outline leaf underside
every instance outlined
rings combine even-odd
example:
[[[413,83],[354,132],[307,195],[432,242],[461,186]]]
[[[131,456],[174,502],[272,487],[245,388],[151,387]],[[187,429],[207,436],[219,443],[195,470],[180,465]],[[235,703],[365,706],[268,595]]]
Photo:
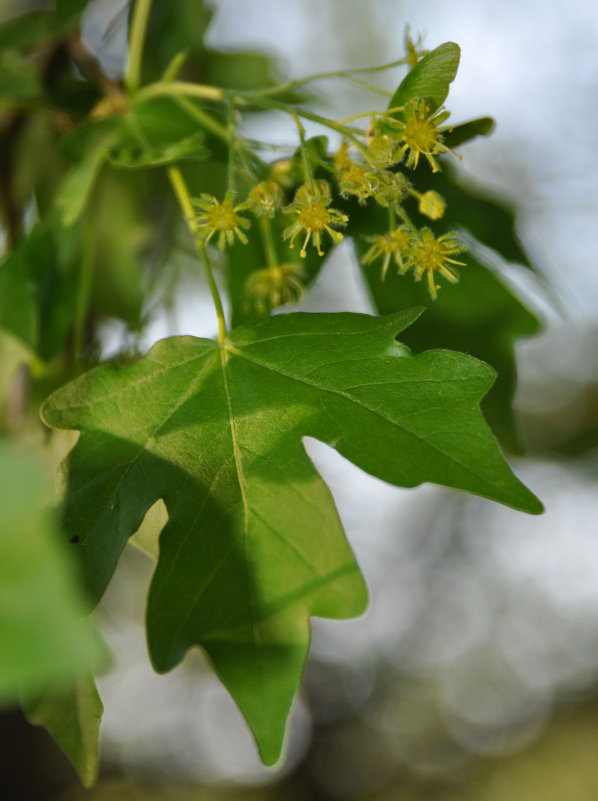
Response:
[[[541,505],[510,471],[479,411],[478,402],[493,382],[494,372],[476,359],[446,350],[413,355],[394,337],[420,314],[414,309],[380,318],[354,314],[292,314],[275,316],[234,331],[223,347],[210,340],[181,336],[160,341],[138,364],[124,368],[101,366],[59,390],[45,404],[42,415],[50,426],[81,429],[82,435],[70,457],[65,519],[67,536],[77,535],[88,586],[96,601],[103,593],[124,546],[154,502],[162,497],[170,517],[160,536],[160,552],[149,595],[147,614],[148,643],[154,667],[161,672],[175,667],[192,645],[202,645],[247,719],[265,763],[272,764],[280,757],[286,719],[301,678],[309,644],[309,616],[342,618],[360,614],[368,603],[365,585],[345,538],[331,494],[303,449],[302,437],[310,436],[328,444],[364,470],[394,485],[412,487],[427,480],[475,493],[529,512],[541,512]]]

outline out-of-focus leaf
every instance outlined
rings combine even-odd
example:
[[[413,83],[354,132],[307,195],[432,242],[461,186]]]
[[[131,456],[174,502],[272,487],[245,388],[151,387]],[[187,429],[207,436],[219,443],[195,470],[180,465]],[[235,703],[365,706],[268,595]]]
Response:
[[[306,158],[313,173],[316,173],[322,162],[326,161],[328,149],[328,139],[324,134],[307,139],[305,143],[305,156],[300,148],[296,150],[291,159],[291,168],[288,175],[289,180],[298,185],[307,181],[308,179],[305,175],[303,159]],[[327,173],[325,177],[329,177]]]
[[[67,227],[71,226],[81,215],[88,201],[100,169],[107,156],[106,144],[102,143],[89,151],[81,161],[70,169],[57,193],[56,204],[60,214],[62,223]]]
[[[209,50],[204,68],[206,77],[205,79],[208,84],[247,91],[275,86],[275,79],[273,73],[273,63],[271,58],[262,54],[244,52],[223,53]]]
[[[203,0],[197,0],[191,3],[186,0],[171,0],[153,4],[148,26],[146,52],[151,53],[151,59],[145,59],[143,67],[144,83],[160,79],[175,53],[186,52],[186,58],[180,74],[185,78],[224,87],[245,90],[264,88],[275,85],[273,60],[264,54],[253,52],[232,52],[226,53],[205,47],[204,38],[213,13]]]
[[[32,63],[19,58],[14,52],[6,51],[0,57],[0,103],[4,100],[20,101],[36,98],[39,94],[41,89],[37,71]]]
[[[0,428],[10,427],[13,421],[20,421],[23,410],[21,402],[22,397],[19,391],[23,384],[15,383],[20,369],[25,365],[31,364],[33,357],[32,351],[23,345],[22,341],[0,329]]]
[[[46,40],[78,22],[81,14],[87,4],[88,0],[53,0],[44,4],[45,8],[24,13],[22,0],[3,0],[5,7],[0,8],[0,15],[5,18],[0,24],[0,48],[27,48],[40,44]]]
[[[198,122],[171,97],[153,99],[135,104],[121,123],[117,143],[119,147],[138,147],[145,144],[148,148],[160,148],[174,145],[180,141],[188,139],[193,136],[201,136],[203,132],[198,129]]]
[[[13,703],[19,695],[28,698],[50,686],[64,686],[82,671],[90,671],[102,655],[102,649],[82,616],[87,610],[75,581],[71,563],[59,539],[53,517],[45,506],[50,496],[48,476],[36,460],[5,445],[0,444],[0,557],[0,704]]]
[[[14,7],[15,15],[0,23],[0,48],[27,48],[47,38],[52,33],[51,16],[48,12],[33,12],[25,14],[18,14],[18,4],[19,0],[15,0]]]
[[[38,309],[36,301],[35,289],[31,274],[29,263],[32,249],[29,242],[19,246],[10,252],[0,264],[0,328],[20,340],[32,350],[36,348],[38,331]]]
[[[80,775],[83,786],[90,787],[96,782],[98,768],[98,744],[103,705],[92,677],[78,678],[70,688],[57,692],[48,691],[24,702],[24,709],[30,722],[47,728],[54,738],[69,757]]]
[[[31,232],[9,253],[0,267],[0,327],[20,340],[43,359],[50,359],[63,344],[72,323],[75,285],[68,271],[68,265],[64,263],[59,240],[59,228],[48,221],[35,226]]]
[[[132,169],[163,166],[181,160],[200,160],[208,157],[211,153],[203,144],[204,134],[200,132],[172,144],[161,147],[144,149],[140,147],[136,150],[124,148],[119,148],[110,152],[109,157],[110,161],[114,166]]]
[[[287,715],[299,682],[309,647],[309,616],[344,617],[361,613],[367,600],[363,582],[346,542],[330,493],[305,453],[301,438],[313,435],[376,477],[400,486],[414,486],[426,480],[461,488],[533,513],[541,511],[541,504],[511,473],[479,412],[478,403],[494,379],[491,368],[462,354],[439,350],[414,357],[394,339],[420,312],[413,309],[383,318],[351,314],[295,314],[274,316],[232,332],[223,346],[205,338],[175,337],[161,341],[137,364],[120,369],[104,365],[60,389],[43,405],[44,420],[57,427],[81,429],[81,436],[71,455],[64,525],[67,535],[76,530],[90,594],[98,600],[107,585],[124,546],[156,499],[164,498],[170,519],[160,537],[160,554],[148,601],[147,624],[150,653],[158,671],[171,670],[193,644],[202,645],[248,720],[266,764],[278,761]]]
[[[203,0],[196,0],[191,3],[186,0],[168,0],[168,2],[156,2],[152,5],[146,37],[146,53],[151,53],[151,58],[145,58],[143,62],[143,82],[147,83],[160,79],[175,53],[186,52],[187,58],[184,69],[190,71],[190,77],[196,77],[192,74],[202,65],[205,59],[204,37],[213,14]]]
[[[439,46],[422,58],[415,67],[409,71],[398,87],[391,99],[388,108],[395,108],[406,105],[411,99],[418,97],[427,99],[431,112],[442,105],[448,94],[450,84],[456,76],[460,58],[460,47],[454,43],[448,42]],[[403,112],[398,112],[394,115],[400,118]]]
[[[54,10],[54,15],[53,20],[55,28],[59,30],[65,27],[76,24],[89,0],[53,0]]]
[[[488,117],[483,117],[454,126],[443,134],[443,143],[448,147],[453,149],[479,136],[487,136],[493,131],[495,124],[494,118]]]
[[[83,227],[76,224],[65,230],[55,218],[39,224],[8,255],[0,267],[0,328],[17,338],[44,360],[49,360],[64,346],[72,330],[75,311],[75,300],[79,285],[82,263]],[[121,174],[114,171],[100,177],[94,199],[87,213],[93,217],[96,234],[92,290],[89,302],[92,313],[104,317],[116,317],[135,329],[139,328],[144,290],[141,263],[141,251],[147,239],[148,228],[140,204],[138,188]]]
[[[100,177],[89,210],[89,220],[93,221],[95,241],[92,294],[90,300],[93,311],[102,316],[115,317],[124,321],[133,329],[139,329],[144,293],[141,253],[148,236],[148,227],[141,201],[135,173],[110,171],[106,170]]]

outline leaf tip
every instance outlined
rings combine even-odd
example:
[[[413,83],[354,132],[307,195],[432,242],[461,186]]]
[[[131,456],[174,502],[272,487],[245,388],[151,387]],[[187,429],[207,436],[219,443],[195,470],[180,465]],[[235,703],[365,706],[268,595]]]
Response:
[[[545,509],[543,504],[535,494],[528,490],[528,498],[529,500],[526,508],[521,510],[530,514],[537,515],[544,513]]]
[[[256,740],[260,758],[265,767],[274,769],[282,761],[283,753],[283,742],[271,744],[269,743],[263,744]]]

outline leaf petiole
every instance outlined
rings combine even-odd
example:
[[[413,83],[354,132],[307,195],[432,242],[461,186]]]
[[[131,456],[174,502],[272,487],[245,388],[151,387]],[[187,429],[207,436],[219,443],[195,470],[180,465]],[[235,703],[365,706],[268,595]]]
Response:
[[[202,263],[216,312],[218,324],[218,343],[223,344],[226,339],[227,334],[224,311],[218,288],[214,278],[213,272],[203,242],[199,239],[194,210],[189,192],[180,170],[172,165],[168,170],[168,177],[188,227],[194,239],[200,259]]]

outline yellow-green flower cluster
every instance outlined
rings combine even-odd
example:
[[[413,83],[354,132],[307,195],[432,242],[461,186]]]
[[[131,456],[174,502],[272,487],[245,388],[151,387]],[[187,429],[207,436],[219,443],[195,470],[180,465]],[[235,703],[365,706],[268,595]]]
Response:
[[[453,232],[436,237],[429,228],[418,229],[409,217],[407,203],[415,201],[420,214],[432,221],[440,220],[445,213],[446,201],[436,190],[418,191],[407,175],[425,160],[433,172],[439,171],[438,156],[450,151],[443,138],[444,124],[450,114],[442,108],[432,109],[424,98],[413,98],[409,103],[374,116],[362,140],[351,132],[330,161],[319,156],[315,166],[329,170],[335,178],[337,196],[344,200],[354,199],[364,207],[369,201],[388,209],[388,229],[364,238],[369,246],[363,258],[364,265],[381,262],[381,276],[385,278],[392,262],[400,276],[412,269],[415,280],[419,281],[426,275],[430,296],[437,298],[436,276],[440,275],[450,282],[459,280],[453,266],[461,264],[452,257],[464,250]],[[266,265],[252,274],[244,286],[248,300],[259,313],[302,298],[305,276],[300,261],[281,260],[272,236],[280,224],[269,222],[281,213],[291,218],[280,234],[291,250],[300,236],[299,259],[306,259],[309,244],[313,245],[318,256],[323,256],[326,238],[339,245],[349,218],[345,211],[333,206],[333,191],[329,182],[313,175],[308,152],[302,139],[302,166],[294,159],[282,159],[272,165],[268,177],[256,183],[250,190],[244,202],[235,204],[232,192],[228,192],[222,202],[206,194],[194,201],[198,213],[194,223],[199,237],[207,244],[216,236],[220,250],[238,240],[246,244],[250,222],[241,212],[248,211],[260,219]],[[305,179],[288,202],[289,195],[296,185],[297,175],[301,170]],[[418,57],[418,44],[413,46],[412,58]]]
[[[272,218],[276,212],[282,205],[283,194],[281,185],[272,179],[266,181],[262,181],[252,188],[248,195],[246,204],[248,209],[252,211],[257,216],[264,216]]]
[[[436,273],[440,274],[447,280],[453,283],[458,281],[458,275],[453,266],[464,266],[463,262],[457,261],[451,257],[466,250],[457,239],[455,233],[446,233],[436,238],[430,229],[424,228],[416,233],[410,232],[406,226],[400,226],[384,234],[366,237],[371,246],[362,260],[367,265],[382,258],[382,280],[386,276],[391,259],[394,259],[399,274],[405,274],[409,269],[413,269],[415,280],[419,281],[426,274],[430,296],[436,300],[438,287],[436,283]]]

